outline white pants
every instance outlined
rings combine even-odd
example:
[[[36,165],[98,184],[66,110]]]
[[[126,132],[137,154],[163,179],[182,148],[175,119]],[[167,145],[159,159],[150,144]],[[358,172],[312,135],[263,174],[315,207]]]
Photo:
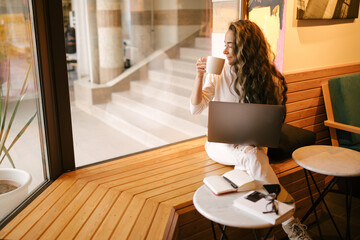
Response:
[[[267,154],[267,148],[260,148],[256,147],[252,149],[245,153],[245,150],[248,146],[239,145],[237,148],[234,148],[234,144],[226,144],[222,143],[206,142],[205,149],[209,157],[213,160],[221,164],[228,165],[234,165],[236,170],[237,169],[245,170],[249,175],[262,184],[279,184],[279,181],[275,173],[271,167],[269,161]]]

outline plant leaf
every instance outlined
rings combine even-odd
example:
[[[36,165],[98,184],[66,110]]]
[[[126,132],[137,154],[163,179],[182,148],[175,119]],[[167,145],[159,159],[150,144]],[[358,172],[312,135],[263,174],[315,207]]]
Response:
[[[19,96],[9,122],[4,136],[3,135],[3,126],[5,126],[5,122],[8,104],[9,91],[10,87],[8,87],[7,92],[6,100],[5,104],[4,117],[4,123],[3,121],[0,137],[1,135],[1,141],[0,148],[1,146],[0,152],[0,156],[5,146],[5,143],[9,134],[11,128],[17,112],[19,106],[21,102],[25,95],[25,93],[24,89],[26,90],[27,88],[25,87],[26,85],[30,70],[31,65],[30,63],[22,88],[21,93]],[[10,81],[8,81],[8,84],[10,84]]]
[[[2,103],[3,95],[2,88],[3,90],[2,86],[2,83],[0,83],[0,124],[1,126],[2,112]],[[7,72],[7,82],[10,77],[10,56],[7,61],[8,63],[7,70],[6,68]],[[0,138],[1,140],[1,135]]]
[[[10,88],[10,57],[9,59],[9,65],[7,77],[7,92],[5,100],[5,105],[3,119],[1,124],[0,139],[1,140],[3,139],[3,135],[6,121],[7,110],[8,106],[8,100]],[[5,141],[0,141],[3,143],[0,146],[0,156],[2,152],[2,151]]]
[[[0,161],[0,166],[3,161],[5,156],[7,156],[13,168],[16,168],[14,162],[11,157],[8,151],[8,148],[7,150],[5,146],[4,149],[5,154],[4,155]]]
[[[28,121],[24,126],[19,132],[14,139],[8,149],[9,152],[12,147],[22,135],[33,120],[35,117],[37,113],[36,111],[34,114]]]
[[[25,93],[27,89],[27,86],[25,90],[25,87],[27,83],[28,78],[31,68],[31,64],[32,66],[31,62],[29,65],[25,79],[23,83],[22,88],[20,92],[20,95],[26,94]]]

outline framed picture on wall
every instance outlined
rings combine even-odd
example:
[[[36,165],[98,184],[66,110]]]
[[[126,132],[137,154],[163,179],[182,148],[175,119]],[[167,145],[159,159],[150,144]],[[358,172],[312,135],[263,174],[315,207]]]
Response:
[[[263,31],[266,38],[271,47],[271,51],[275,54],[274,62],[278,70],[281,72],[283,71],[284,42],[285,34],[285,18],[286,0],[247,0],[247,11],[248,19],[256,23]]]
[[[349,19],[358,18],[359,12],[359,6],[360,0],[297,0],[297,20],[310,19]]]

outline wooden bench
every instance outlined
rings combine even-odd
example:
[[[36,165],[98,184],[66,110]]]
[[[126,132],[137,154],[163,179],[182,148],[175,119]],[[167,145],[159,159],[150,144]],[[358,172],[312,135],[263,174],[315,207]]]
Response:
[[[58,237],[62,239],[89,239],[93,237],[97,239],[162,239],[203,239],[210,234],[210,223],[198,214],[192,204],[193,193],[202,183],[204,177],[211,174],[221,174],[233,168],[216,163],[209,159],[204,149],[205,137],[195,139],[123,158],[113,161],[63,174],[12,221],[0,231],[0,238],[17,239],[36,239],[40,238],[51,239]],[[283,185],[292,193],[297,203],[297,215],[301,215],[309,203],[302,169],[291,160],[285,160],[284,162],[272,164]],[[238,234],[239,229],[229,230],[229,235]],[[323,176],[317,176],[319,182],[323,181]]]

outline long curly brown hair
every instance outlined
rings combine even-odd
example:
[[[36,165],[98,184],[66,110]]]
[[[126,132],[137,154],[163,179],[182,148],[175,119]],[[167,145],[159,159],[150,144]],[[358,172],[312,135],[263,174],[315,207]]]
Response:
[[[264,104],[285,105],[287,98],[286,96],[287,88],[284,77],[276,68],[272,60],[274,56],[264,35],[260,28],[254,23],[248,20],[241,20],[230,23],[229,30],[233,31],[234,37],[234,42],[233,46],[235,57],[235,61],[233,66],[237,75],[236,79],[233,83],[234,90],[240,96],[240,102]],[[278,84],[276,83],[276,79],[278,79]],[[239,85],[241,89],[237,89]]]

